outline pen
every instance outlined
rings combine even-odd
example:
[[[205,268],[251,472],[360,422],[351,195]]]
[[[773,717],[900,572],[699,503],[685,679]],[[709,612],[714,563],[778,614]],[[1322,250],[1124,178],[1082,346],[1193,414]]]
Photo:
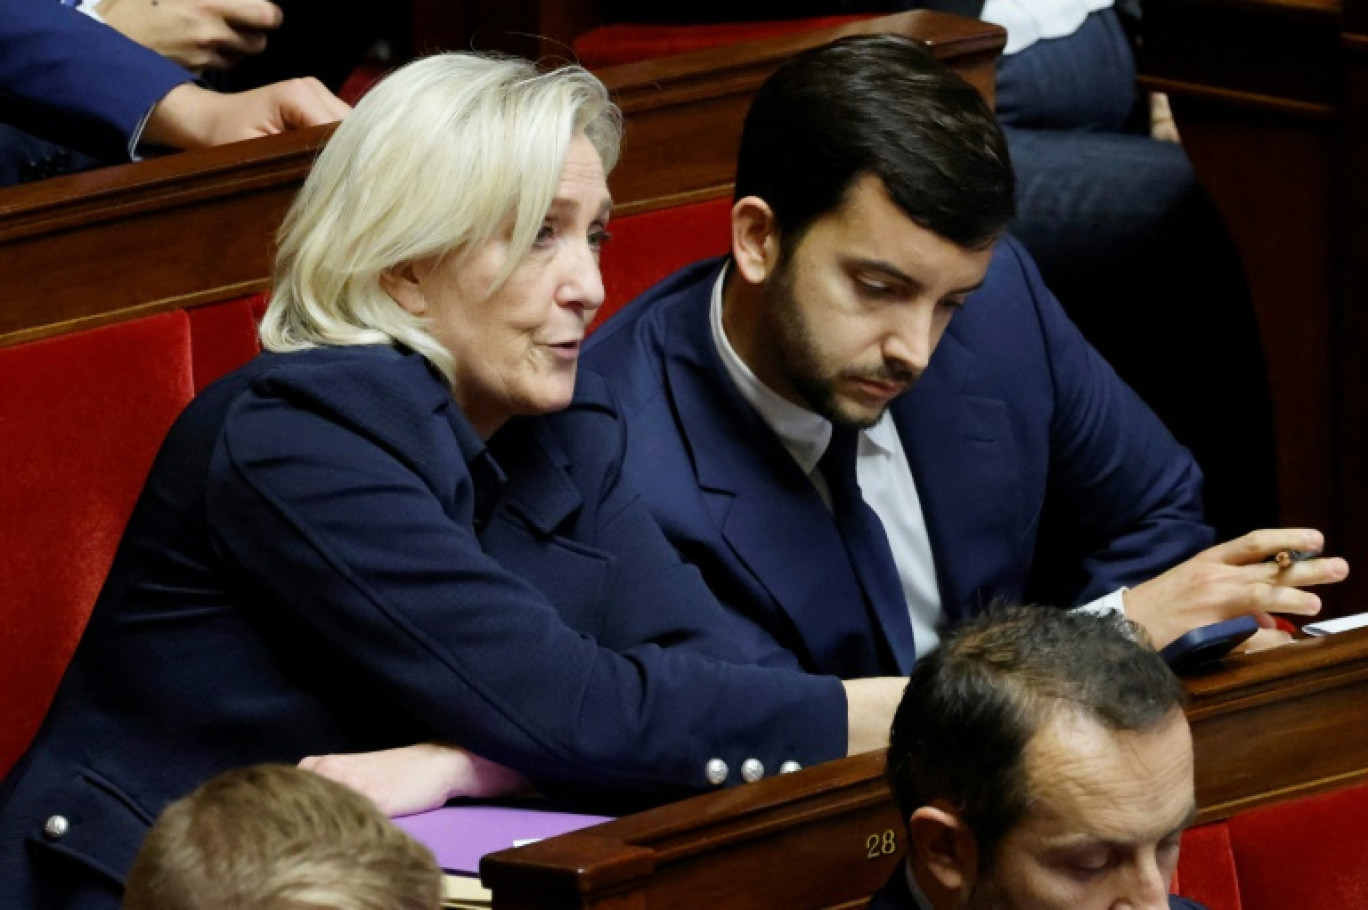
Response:
[[[1281,550],[1273,558],[1280,568],[1284,570],[1290,567],[1293,563],[1303,561],[1317,555],[1314,551],[1291,550]]]

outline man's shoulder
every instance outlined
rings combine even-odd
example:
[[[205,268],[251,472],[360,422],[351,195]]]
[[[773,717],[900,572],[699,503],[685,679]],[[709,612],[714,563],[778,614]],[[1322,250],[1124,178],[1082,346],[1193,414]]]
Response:
[[[666,390],[667,362],[698,357],[701,348],[709,343],[708,315],[711,290],[721,266],[721,260],[707,260],[689,266],[671,275],[638,297],[598,328],[586,341],[581,365],[605,379],[616,395],[625,417],[653,408]]]
[[[907,881],[908,871],[901,862],[888,882],[878,892],[873,895],[868,906],[868,910],[920,910],[919,904],[913,895]]]
[[[713,284],[724,260],[711,259],[694,263],[671,274],[638,296],[598,327],[585,342],[584,361],[602,372],[612,372],[624,346],[649,347],[653,339],[658,338],[659,328],[682,308],[705,320]]]

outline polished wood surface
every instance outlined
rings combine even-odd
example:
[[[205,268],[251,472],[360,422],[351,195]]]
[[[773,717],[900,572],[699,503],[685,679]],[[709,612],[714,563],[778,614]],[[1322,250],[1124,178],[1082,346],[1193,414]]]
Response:
[[[667,806],[485,858],[480,876],[493,893],[495,910],[598,908],[819,908],[855,906],[886,881],[903,850],[901,819],[882,780],[884,753],[871,753]],[[1229,658],[1219,670],[1189,681],[1192,701],[1188,711],[1196,753],[1197,824],[1214,821],[1246,808],[1368,780],[1368,629],[1306,641],[1269,652]]]
[[[1344,556],[1359,570],[1345,583],[1325,592],[1328,615],[1352,612],[1368,601],[1368,332],[1368,284],[1364,273],[1366,197],[1368,95],[1365,90],[1364,0],[1146,0],[1140,61],[1142,86],[1168,93],[1185,147],[1231,229],[1251,283],[1272,386],[1282,523],[1324,529],[1330,551]]]
[[[210,303],[267,288],[277,227],[331,127],[322,127],[94,171],[0,191],[0,347],[169,309]],[[849,32],[850,28],[811,32],[604,70],[602,77],[622,103],[626,117],[625,155],[609,181],[620,213],[632,213],[729,193],[742,118],[753,91],[779,61],[801,49]],[[859,23],[857,31],[896,31],[919,40],[985,90],[990,90],[992,62],[1004,42],[1001,28],[935,13],[910,13]]]

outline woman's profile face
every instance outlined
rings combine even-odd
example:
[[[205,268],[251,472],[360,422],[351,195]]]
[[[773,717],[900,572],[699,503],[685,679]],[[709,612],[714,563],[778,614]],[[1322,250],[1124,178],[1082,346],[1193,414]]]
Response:
[[[587,326],[605,297],[598,262],[611,204],[600,156],[586,137],[578,132],[571,141],[554,199],[532,249],[497,290],[489,290],[509,256],[507,236],[497,236],[467,256],[415,262],[409,279],[387,289],[409,311],[428,318],[430,332],[454,358],[453,396],[475,428],[487,438],[512,416],[547,413],[567,407],[572,397],[578,359]]]

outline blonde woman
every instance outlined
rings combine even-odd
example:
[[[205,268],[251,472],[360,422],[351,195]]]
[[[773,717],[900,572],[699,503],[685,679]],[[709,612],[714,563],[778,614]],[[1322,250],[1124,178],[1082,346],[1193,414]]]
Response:
[[[490,795],[530,782],[544,793],[606,803],[667,799],[882,745],[903,680],[842,681],[755,666],[758,633],[733,625],[618,477],[622,435],[609,391],[575,368],[586,327],[604,295],[597,262],[612,207],[604,178],[617,157],[619,116],[596,79],[575,67],[543,75],[521,61],[443,54],[399,70],[369,94],[327,143],[282,229],[275,293],[260,333],[266,353],[205,391],[182,415],[162,448],[83,641],[42,732],[0,792],[0,907],[116,907],[119,885],[150,822],[166,804],[229,766],[447,742],[414,780],[431,796]]]

